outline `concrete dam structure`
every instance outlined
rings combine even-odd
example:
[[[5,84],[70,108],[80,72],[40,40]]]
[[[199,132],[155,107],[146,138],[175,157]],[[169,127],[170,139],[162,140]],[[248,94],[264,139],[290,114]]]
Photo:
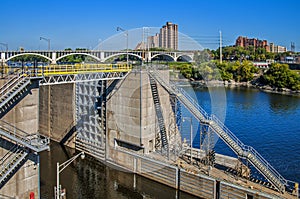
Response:
[[[115,166],[196,196],[203,198],[298,198],[298,184],[285,179],[264,159],[252,147],[245,145],[214,115],[209,115],[182,89],[169,80],[169,69],[160,70],[151,68],[146,69],[124,70],[116,75],[113,67],[109,71],[102,71],[72,74],[67,78],[57,74],[39,77],[35,84],[31,83],[27,93],[10,109],[3,112],[2,120],[31,134],[37,132],[44,137],[69,146],[92,156],[103,163]],[[231,148],[238,158],[215,154],[212,148],[204,150],[195,148],[183,141],[181,129],[181,110],[184,105],[197,121],[207,136],[213,133],[217,135]],[[16,192],[15,197],[27,197],[32,192],[38,195],[39,184],[38,159],[38,151],[29,156],[12,177],[8,179],[1,189],[0,194],[9,195],[15,189],[20,189],[19,183],[30,180],[34,189],[22,188],[22,193]],[[5,143],[12,140],[5,139],[2,143],[1,155],[5,156],[16,143]],[[253,179],[250,172],[253,167],[260,172],[266,181]],[[247,167],[245,162],[252,164],[252,168]],[[30,82],[36,82],[32,77]],[[89,76],[93,73],[98,75]],[[25,148],[29,147],[21,145]]]

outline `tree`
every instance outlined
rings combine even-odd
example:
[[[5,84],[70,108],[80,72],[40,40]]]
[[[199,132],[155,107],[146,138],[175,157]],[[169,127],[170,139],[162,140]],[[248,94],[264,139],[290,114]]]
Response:
[[[288,65],[287,64],[283,64],[276,63],[272,64],[271,65],[267,72],[263,75],[263,79],[264,83],[269,84],[267,85],[273,86],[279,88],[289,88],[293,90],[300,90],[300,78],[299,74],[295,73],[295,72],[290,70]]]

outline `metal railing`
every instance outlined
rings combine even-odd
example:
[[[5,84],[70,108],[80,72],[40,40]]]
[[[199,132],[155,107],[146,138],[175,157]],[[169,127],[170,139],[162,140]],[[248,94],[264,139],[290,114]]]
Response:
[[[0,161],[0,165],[2,165],[2,170],[3,168],[3,167],[6,161],[11,155],[11,154],[16,152],[19,146],[18,145],[14,145],[14,146],[10,148],[6,154],[2,157]]]
[[[31,77],[43,77],[47,76],[64,75],[72,75],[88,73],[110,72],[128,72],[132,69],[132,65],[122,64],[76,64],[74,65],[52,65],[33,67],[25,67],[23,73],[26,74]]]
[[[14,71],[14,74],[18,74],[19,75],[23,74],[24,76],[35,77],[53,76],[56,75],[71,75],[89,73],[110,72],[128,72],[132,70],[132,65],[122,64],[76,64],[70,65],[72,64],[67,64],[65,65],[57,65],[35,66],[23,66],[22,69],[20,68],[7,67],[6,72],[9,73],[10,71]],[[20,73],[16,73],[15,71],[19,72]]]
[[[244,150],[250,153],[251,154],[267,168],[265,169],[268,169],[272,174],[273,175],[282,183],[285,185],[287,185],[287,181],[276,169],[272,167],[273,166],[259,154],[253,147],[245,145],[243,149]]]
[[[3,96],[4,96],[12,89],[20,82],[25,78],[26,78],[26,75],[22,74],[19,74],[17,75],[12,78],[7,82],[0,88],[0,101]]]
[[[239,155],[250,160],[253,165],[257,169],[281,191],[282,191],[280,183],[285,186],[288,186],[289,183],[295,185],[296,182],[289,181],[285,179],[282,175],[280,175],[278,171],[272,167],[270,163],[265,160],[253,147],[246,145],[241,141],[227,128],[223,122],[222,122],[214,115],[209,116],[203,108],[183,89],[178,87],[170,81],[170,83],[166,83],[163,78],[160,77],[159,72],[155,70],[155,72],[153,71],[149,72],[162,86],[172,94],[175,94],[178,98],[186,107],[188,109],[194,114],[194,116],[198,117],[194,110],[195,109],[201,113],[204,118],[213,122],[208,122],[208,125],[213,126],[215,122],[216,128],[215,130],[230,147],[231,149]],[[241,150],[242,154],[239,154],[238,150],[233,147],[229,140],[232,140],[233,144],[237,145]],[[251,161],[250,155],[252,155],[255,161]],[[223,130],[223,133],[219,132]],[[279,181],[274,180],[274,178]],[[272,176],[275,178],[270,177]]]
[[[225,133],[225,134],[229,136],[235,143],[236,144],[240,147],[242,148],[242,151],[245,147],[245,146],[242,141],[240,141],[234,133],[227,128],[229,127],[226,127],[224,123],[219,120],[215,115],[211,115],[210,120],[211,120],[217,124],[219,128],[220,127]]]
[[[4,121],[0,120],[0,134],[13,140],[16,142],[37,152],[48,149],[49,145],[48,147],[50,141],[48,137],[43,136],[37,133],[33,134],[30,134],[8,123]]]

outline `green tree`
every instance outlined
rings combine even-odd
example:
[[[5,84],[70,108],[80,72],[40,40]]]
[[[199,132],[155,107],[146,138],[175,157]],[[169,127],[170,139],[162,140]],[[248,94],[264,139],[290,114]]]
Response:
[[[263,79],[266,84],[279,88],[289,88],[293,90],[300,90],[300,78],[299,74],[295,73],[295,72],[290,70],[288,65],[287,64],[283,64],[275,63],[273,64],[271,64],[271,65],[267,72],[263,75]]]

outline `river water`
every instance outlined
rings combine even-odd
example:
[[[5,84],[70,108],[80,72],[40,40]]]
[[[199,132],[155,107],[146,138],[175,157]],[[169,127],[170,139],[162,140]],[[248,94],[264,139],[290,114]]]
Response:
[[[194,92],[199,104],[209,113],[220,113],[220,117],[224,119],[225,123],[230,130],[245,144],[252,146],[276,169],[287,179],[300,182],[300,126],[299,122],[300,118],[300,98],[275,94],[265,93],[257,90],[241,88],[235,89],[223,89],[217,88],[208,90],[204,88],[193,90],[190,88],[185,88],[189,93]],[[63,187],[66,188],[68,198],[80,199],[115,198],[182,198],[182,199],[195,197],[181,192],[177,192],[173,189],[163,185],[141,177],[112,168],[106,166],[89,157],[83,160],[79,159],[65,169],[60,175],[60,181]],[[47,199],[54,198],[53,190],[56,183],[56,161],[61,163],[74,156],[74,150],[63,147],[56,143],[52,143],[50,152],[41,152],[41,199]],[[215,149],[218,153],[230,155],[234,155],[232,151],[219,139],[216,144]],[[193,147],[199,147],[199,138],[197,141],[198,134],[194,133],[193,138]],[[198,127],[196,120],[193,118],[193,132],[196,132]],[[182,136],[189,139],[189,131],[185,126],[186,129]],[[183,109],[183,116],[189,117],[187,112]],[[218,111],[218,107],[223,107],[222,111]]]

